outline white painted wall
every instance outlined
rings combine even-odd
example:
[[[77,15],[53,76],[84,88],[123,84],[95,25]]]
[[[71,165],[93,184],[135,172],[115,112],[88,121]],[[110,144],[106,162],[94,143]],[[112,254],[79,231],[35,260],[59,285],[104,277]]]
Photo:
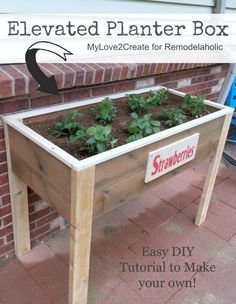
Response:
[[[37,2],[36,1],[28,0],[23,1],[17,0],[5,1],[7,0],[0,0],[0,13],[60,13],[65,14],[74,13],[72,14],[81,13],[154,13],[186,13],[190,14],[203,13],[212,13],[215,5],[215,0],[85,0],[72,0],[68,1],[62,0],[41,0]],[[236,0],[227,0],[227,7],[226,13],[236,13]]]

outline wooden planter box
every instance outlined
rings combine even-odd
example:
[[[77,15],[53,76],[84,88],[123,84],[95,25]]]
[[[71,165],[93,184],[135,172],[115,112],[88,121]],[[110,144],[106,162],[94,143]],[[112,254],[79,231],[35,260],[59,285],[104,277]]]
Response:
[[[184,170],[200,160],[209,159],[209,167],[196,219],[196,225],[201,225],[205,219],[215,180],[231,118],[233,109],[206,100],[210,114],[128,144],[121,146],[97,155],[79,161],[35,132],[24,124],[25,122],[42,121],[49,117],[54,118],[61,115],[62,111],[98,102],[103,99],[99,97],[93,99],[55,106],[4,117],[5,133],[6,137],[10,186],[12,205],[15,246],[16,255],[20,256],[30,250],[30,241],[27,190],[27,185],[58,211],[70,224],[70,261],[69,304],[87,304],[87,293],[89,269],[92,219],[101,215],[142,192]],[[199,138],[195,158],[191,161],[175,169],[148,183],[144,182],[148,156],[150,152],[169,145],[199,132]],[[171,98],[181,102],[184,94],[169,89]],[[133,91],[128,93],[143,93],[160,88],[154,87]],[[114,99],[122,98],[126,95],[123,93],[110,96]]]

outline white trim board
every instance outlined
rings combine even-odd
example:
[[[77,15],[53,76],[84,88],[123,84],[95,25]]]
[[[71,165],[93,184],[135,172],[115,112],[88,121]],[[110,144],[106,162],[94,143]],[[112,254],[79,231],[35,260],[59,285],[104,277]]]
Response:
[[[77,159],[40,135],[22,123],[22,119],[27,118],[63,110],[67,109],[71,109],[85,105],[96,103],[101,101],[103,97],[80,101],[44,108],[6,116],[3,117],[3,121],[41,147],[71,168],[76,171],[80,171],[89,167],[109,160],[158,141],[182,132],[207,122],[223,116],[232,113],[235,109],[206,100],[205,104],[213,107],[219,109],[219,111],[214,112],[199,118],[149,136],[139,140],[126,144],[82,160]],[[156,90],[161,88],[159,85],[151,87],[114,94],[108,96],[112,98],[121,98],[128,94],[138,94],[146,92],[150,90]],[[168,88],[169,92],[179,96],[184,96],[185,94]]]

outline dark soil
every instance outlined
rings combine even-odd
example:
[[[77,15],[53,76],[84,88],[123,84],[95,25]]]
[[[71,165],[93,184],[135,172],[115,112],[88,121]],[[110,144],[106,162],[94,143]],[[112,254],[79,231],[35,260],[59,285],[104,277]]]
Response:
[[[55,119],[48,119],[38,122],[26,122],[25,124],[36,132],[78,159],[81,160],[92,155],[85,152],[79,151],[80,141],[71,143],[68,138],[65,136],[58,138],[52,135],[54,130],[54,126],[56,122],[60,121],[66,117],[66,113],[63,113],[61,116]],[[129,136],[127,129],[123,123],[124,122],[129,122],[132,120],[130,116],[131,112],[127,104],[126,97],[117,101],[113,100],[114,105],[116,106],[118,111],[115,121],[111,123],[112,129],[111,137],[118,138],[117,146],[121,145],[126,144],[126,140]],[[95,119],[95,115],[91,110],[96,105],[92,105],[88,106],[79,107],[78,110],[83,113],[83,117],[77,120],[87,128],[95,124],[101,124]],[[169,99],[164,106],[159,106],[155,108],[147,110],[147,113],[152,113],[152,119],[162,121],[163,117],[159,114],[164,108],[177,107],[179,106],[178,102]],[[196,118],[191,117],[187,117],[187,122]],[[161,125],[161,131],[168,128],[162,125]],[[138,113],[140,116],[146,113]],[[209,114],[207,112],[202,115]]]

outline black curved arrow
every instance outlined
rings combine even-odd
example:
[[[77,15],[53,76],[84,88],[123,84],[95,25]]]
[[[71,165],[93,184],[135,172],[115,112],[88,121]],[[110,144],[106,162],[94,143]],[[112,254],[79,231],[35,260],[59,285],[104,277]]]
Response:
[[[64,53],[63,56],[55,52],[48,49],[36,47],[36,44],[39,44],[40,42],[34,44],[29,47],[26,52],[25,57],[26,64],[29,71],[33,77],[39,84],[40,85],[38,89],[36,90],[40,91],[55,95],[59,95],[59,92],[57,86],[56,81],[54,76],[47,77],[42,71],[38,65],[37,61],[36,60],[36,53],[40,50],[42,50],[50,52],[55,54],[60,57],[64,60],[66,61],[66,54],[71,55],[73,54],[60,46],[56,44],[49,42],[41,41],[44,43],[48,43],[53,45],[63,50]]]

